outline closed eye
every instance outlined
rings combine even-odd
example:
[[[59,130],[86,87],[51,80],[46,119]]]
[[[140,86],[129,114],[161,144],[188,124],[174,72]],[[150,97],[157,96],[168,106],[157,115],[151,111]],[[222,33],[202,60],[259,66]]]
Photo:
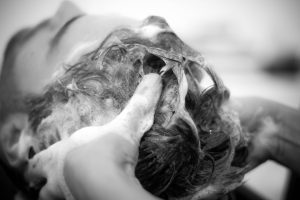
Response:
[[[50,42],[50,46],[52,50],[54,46],[55,47],[58,44],[62,37],[67,31],[71,24],[84,15],[79,15],[77,16],[76,16],[67,21],[62,27],[55,35],[51,41]]]

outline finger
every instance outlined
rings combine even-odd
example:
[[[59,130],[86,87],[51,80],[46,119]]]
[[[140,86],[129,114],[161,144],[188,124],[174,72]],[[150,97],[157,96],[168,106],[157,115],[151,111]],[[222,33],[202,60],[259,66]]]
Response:
[[[152,74],[145,75],[140,83],[136,89],[132,98],[130,101],[133,102],[135,102],[136,98],[138,101],[138,97],[143,97],[148,101],[149,105],[149,107],[146,107],[146,105],[143,105],[145,109],[149,109],[153,108],[150,106],[156,105],[157,102],[160,96],[162,87],[161,77],[157,74],[151,73]]]
[[[45,168],[46,160],[49,157],[48,152],[44,151],[43,151],[38,154],[36,154],[33,158],[28,161],[28,165],[27,170],[25,174],[25,177],[28,182],[30,187],[34,188],[40,185],[45,179],[47,177]]]
[[[134,94],[122,112],[117,116],[115,120],[113,120],[111,124],[116,127],[125,131],[118,131],[124,136],[136,143],[139,143],[141,137],[142,137],[143,133],[150,129],[153,123],[155,109],[161,94],[162,86],[161,77],[157,74],[149,74],[145,75],[141,82],[138,86]]]
[[[47,184],[40,190],[39,195],[39,200],[48,200],[55,199],[52,197],[52,193],[50,192],[48,187]]]
[[[58,199],[62,199],[63,197],[60,190],[59,185],[52,181],[51,177],[47,182],[47,183],[40,191],[39,196],[39,200],[49,200]]]
[[[35,155],[33,158],[28,161],[28,165],[27,170],[25,175],[26,179],[31,187],[34,187],[39,185],[47,179],[51,173],[55,170],[58,163],[62,156],[59,154],[63,154],[65,150],[63,143],[63,141],[61,141],[54,144],[48,148]]]

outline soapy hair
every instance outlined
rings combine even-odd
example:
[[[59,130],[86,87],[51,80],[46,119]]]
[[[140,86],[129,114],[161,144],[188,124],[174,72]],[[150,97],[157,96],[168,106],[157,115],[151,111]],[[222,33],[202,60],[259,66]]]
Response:
[[[144,25],[154,23],[167,30],[160,33],[156,36],[156,41],[139,37],[128,29],[118,30],[109,35],[97,49],[83,56],[77,64],[63,66],[61,73],[57,75],[56,79],[46,87],[42,95],[28,98],[25,110],[29,112],[29,120],[33,136],[39,142],[37,146],[30,148],[29,159],[35,154],[47,148],[64,137],[83,127],[102,123],[96,117],[104,113],[108,115],[118,115],[126,105],[144,75],[150,73],[160,73],[163,68],[169,69],[162,75],[163,89],[155,114],[153,127],[144,134],[140,144],[138,161],[135,173],[144,188],[155,195],[167,199],[172,199],[197,197],[197,193],[209,188],[213,194],[223,194],[239,186],[247,169],[246,159],[248,154],[247,137],[241,128],[237,115],[223,106],[230,97],[229,91],[215,72],[204,61],[201,55],[187,46],[172,32],[168,29],[168,25],[162,18],[150,17],[144,21]],[[201,89],[199,85],[202,75],[193,72],[197,70],[207,74],[213,80],[213,85],[206,89]],[[34,199],[38,197],[39,189],[44,185],[30,187],[19,181],[20,187]],[[185,77],[187,82],[187,90],[184,94],[182,87]]]
[[[179,81],[171,69],[162,76],[163,84],[163,91],[156,110],[153,127],[143,136],[140,144],[139,157],[135,174],[145,189],[155,195],[166,199],[190,196],[210,185],[222,188],[226,185],[235,185],[241,181],[245,172],[244,167],[246,166],[245,159],[247,155],[246,141],[240,140],[242,130],[235,114],[222,108],[223,103],[230,98],[229,92],[224,86],[222,82],[212,69],[206,66],[196,66],[204,69],[213,81],[214,85],[207,89],[200,92],[195,92],[192,81],[188,81],[189,88],[185,97],[185,108],[192,120],[193,125],[185,118],[175,114],[178,101]],[[30,100],[31,109],[29,117],[33,130],[37,132],[44,119],[51,116],[56,105],[66,105],[71,103],[73,108],[87,104],[94,113],[88,112],[76,112],[80,117],[73,117],[73,122],[70,126],[80,124],[76,129],[93,124],[94,117],[99,112],[110,109],[104,105],[105,99],[112,99],[113,107],[121,111],[129,100],[143,75],[149,73],[158,73],[166,63],[162,57],[149,52],[146,47],[139,45],[124,46],[123,44],[108,47],[104,50],[99,49],[84,56],[81,62],[72,66],[67,66],[63,76],[59,77],[55,82],[49,86],[43,96]],[[191,76],[189,69],[190,65],[200,65],[190,61],[178,64],[185,70],[186,76]],[[56,141],[51,142],[41,141],[40,150],[44,149]],[[219,189],[222,195],[228,190]],[[72,134],[75,130],[70,128],[68,134]],[[104,109],[97,111],[98,106]]]

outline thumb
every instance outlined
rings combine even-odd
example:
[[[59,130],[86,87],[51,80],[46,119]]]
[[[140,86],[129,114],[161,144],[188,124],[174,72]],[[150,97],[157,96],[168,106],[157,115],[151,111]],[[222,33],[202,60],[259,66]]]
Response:
[[[55,176],[57,172],[57,169],[59,165],[59,163],[63,161],[64,157],[67,152],[66,152],[69,148],[70,144],[69,146],[68,140],[63,140],[54,144],[48,148],[42,151],[37,154],[31,159],[29,160],[28,165],[25,176],[26,178],[29,182],[30,187],[39,187],[47,180],[51,177]]]
[[[118,127],[119,131],[118,132],[131,141],[138,144],[141,138],[146,131],[150,129],[153,123],[155,110],[159,99],[161,94],[162,86],[161,77],[157,74],[149,74],[144,76],[141,82],[138,86],[132,97],[124,109],[111,123],[114,127]]]

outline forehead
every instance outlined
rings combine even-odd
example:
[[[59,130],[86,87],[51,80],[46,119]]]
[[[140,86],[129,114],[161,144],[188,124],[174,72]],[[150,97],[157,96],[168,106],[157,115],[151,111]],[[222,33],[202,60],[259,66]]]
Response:
[[[14,83],[18,89],[18,93],[19,92],[25,95],[28,94],[38,94],[42,92],[42,88],[48,83],[52,73],[53,67],[52,62],[48,62],[48,51],[51,46],[49,40],[51,36],[48,32],[50,24],[50,20],[45,20],[33,28],[29,28],[24,31],[22,35],[17,35],[17,41],[14,45],[14,51],[11,51],[11,58],[12,68],[13,73],[11,75]]]
[[[69,48],[71,41],[67,38],[72,38],[73,35],[77,33],[79,28],[84,28],[82,23],[76,26],[69,31],[65,31],[66,24],[54,35],[48,31],[51,27],[51,24],[49,20],[45,20],[33,28],[25,30],[22,34],[18,34],[14,37],[16,42],[14,42],[15,50],[11,52],[13,58],[12,62],[14,67],[13,80],[18,88],[19,92],[26,94],[40,94],[45,86],[51,82],[54,70],[62,67],[67,54],[71,52],[72,48]],[[142,39],[151,41],[155,40],[160,33],[165,32],[169,32],[171,31],[167,23],[163,18],[152,16],[143,21],[139,26],[129,28],[132,30]],[[99,36],[99,39],[106,37],[98,34],[99,30],[99,29],[90,26],[95,25],[95,24],[87,24],[91,30],[96,29],[95,34],[96,32]],[[111,30],[105,30],[104,26],[102,31],[100,28],[100,31],[106,34],[116,28],[110,26]],[[80,37],[75,37],[76,41],[73,43],[79,43]],[[87,36],[92,38],[87,40],[95,39],[88,33],[86,33]],[[102,20],[101,24],[108,23],[103,21]],[[53,38],[60,38],[57,40],[53,40]],[[55,36],[59,35],[59,37]]]
[[[16,54],[18,50],[22,46],[33,37],[41,30],[49,24],[49,19],[45,20],[44,20],[35,26],[33,27],[24,28],[15,33],[11,38],[7,44],[6,49],[4,55],[5,59],[13,55],[11,54]]]
[[[37,25],[31,28],[24,28],[19,31],[13,35],[7,44],[4,54],[4,59],[1,67],[2,69],[0,75],[0,89],[1,93],[0,98],[0,106],[1,118],[5,118],[8,114],[16,112],[23,112],[27,110],[26,107],[25,102],[27,98],[27,95],[33,93],[29,90],[34,89],[35,85],[38,75],[38,71],[34,69],[34,63],[37,58],[31,57],[31,59],[23,59],[24,55],[29,53],[28,49],[33,48],[38,45],[35,43],[31,43],[32,39],[35,39],[42,30],[49,25],[49,19],[43,21]],[[30,66],[30,68],[24,66]]]
[[[7,79],[11,79],[14,76],[15,72],[14,70],[17,65],[17,61],[19,57],[19,55],[22,50],[27,44],[29,42],[30,42],[31,38],[35,37],[37,33],[45,27],[46,27],[49,22],[49,20],[44,20],[36,26],[31,28],[23,28],[13,35],[7,44],[6,47],[4,54],[4,59],[2,65],[1,77],[0,79],[2,83],[7,81]]]

